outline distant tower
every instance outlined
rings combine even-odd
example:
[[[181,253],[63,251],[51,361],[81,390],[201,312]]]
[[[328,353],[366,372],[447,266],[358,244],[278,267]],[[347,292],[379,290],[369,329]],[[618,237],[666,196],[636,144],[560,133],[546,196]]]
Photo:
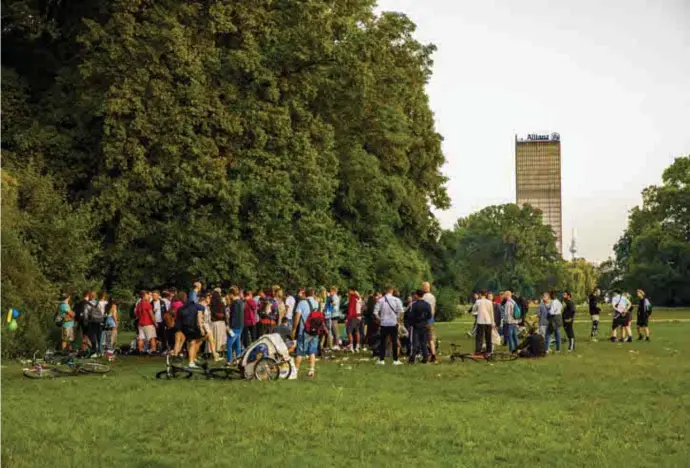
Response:
[[[571,254],[573,262],[576,258],[577,249],[576,242],[575,231],[573,228],[572,232],[571,241],[569,250]]]

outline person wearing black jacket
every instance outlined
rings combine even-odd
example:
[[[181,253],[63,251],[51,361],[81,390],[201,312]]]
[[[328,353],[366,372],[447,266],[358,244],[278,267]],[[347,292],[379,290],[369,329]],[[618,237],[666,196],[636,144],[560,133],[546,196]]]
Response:
[[[590,337],[593,342],[597,342],[597,335],[599,323],[599,315],[601,310],[598,306],[597,301],[599,294],[600,296],[600,291],[598,288],[590,294],[588,298],[589,307],[589,311],[591,318],[592,324]]]
[[[574,319],[576,308],[571,295],[568,291],[564,291],[563,294],[564,305],[563,318],[563,326],[569,341],[568,350],[570,352],[574,351],[575,347],[574,324]]]
[[[544,337],[537,332],[535,328],[531,328],[527,337],[518,347],[518,356],[524,358],[529,358],[544,357],[546,353]]]
[[[429,359],[429,352],[427,344],[428,340],[427,334],[427,322],[432,316],[431,304],[423,300],[424,290],[416,290],[415,297],[409,311],[406,315],[405,320],[410,327],[411,334],[410,338],[411,344],[411,349],[409,361],[410,364],[414,363],[417,352],[421,350],[423,358],[422,362],[427,363]]]
[[[514,297],[514,299],[519,306],[521,310],[521,316],[518,322],[519,326],[524,326],[524,320],[528,313],[529,303],[528,299],[524,296],[518,293],[515,294],[519,297]]]

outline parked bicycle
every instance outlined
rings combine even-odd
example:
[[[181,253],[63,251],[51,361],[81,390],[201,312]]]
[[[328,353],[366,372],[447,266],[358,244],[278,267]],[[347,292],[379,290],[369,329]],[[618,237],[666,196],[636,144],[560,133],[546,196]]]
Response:
[[[75,354],[67,355],[61,358],[51,351],[46,352],[42,360],[37,357],[39,351],[36,351],[33,355],[31,362],[31,367],[22,369],[24,376],[34,379],[39,379],[52,378],[64,376],[74,376],[82,374],[104,374],[110,372],[111,368],[107,365],[92,361],[79,359]]]
[[[166,369],[155,374],[157,379],[171,380],[174,379],[190,379],[194,374],[210,379],[228,380],[231,379],[241,379],[242,377],[238,369],[230,367],[208,367],[208,363],[203,363],[198,367],[193,368],[185,366],[180,366],[173,364],[171,356],[168,354],[166,357]]]
[[[451,349],[450,360],[452,361],[461,360],[462,362],[469,360],[476,362],[507,362],[516,360],[518,356],[514,354],[501,352],[483,353],[463,353],[458,351],[460,346],[453,343],[450,344]]]

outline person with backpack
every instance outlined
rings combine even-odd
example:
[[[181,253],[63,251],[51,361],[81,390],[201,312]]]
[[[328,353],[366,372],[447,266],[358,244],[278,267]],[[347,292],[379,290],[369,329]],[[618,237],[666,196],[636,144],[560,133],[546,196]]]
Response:
[[[546,353],[550,353],[550,347],[551,335],[555,335],[556,351],[560,352],[561,348],[561,340],[560,329],[563,323],[562,318],[562,309],[563,307],[561,303],[557,298],[556,293],[553,291],[549,293],[551,301],[551,305],[547,319],[548,321],[546,335],[545,339]]]
[[[506,300],[503,317],[504,329],[503,329],[505,340],[508,345],[510,353],[514,353],[517,349],[519,344],[518,339],[518,322],[521,317],[521,310],[519,306],[512,297],[512,293],[509,289],[504,292],[504,297]]]
[[[103,326],[105,318],[104,308],[99,307],[95,292],[89,292],[89,299],[85,305],[84,312],[84,317],[85,323],[87,323],[88,335],[91,346],[92,357],[96,357],[102,353],[102,345],[101,341],[102,337]]]
[[[60,298],[61,301],[56,316],[55,322],[61,329],[61,349],[63,350],[70,351],[75,338],[74,327],[75,323],[74,319],[75,315],[70,306],[70,297],[64,293]]]
[[[320,336],[325,332],[325,317],[319,310],[319,305],[314,296],[314,289],[310,288],[305,291],[306,297],[297,304],[293,317],[293,335],[296,339],[297,343],[297,356],[295,362],[296,371],[298,372],[300,367],[301,362],[306,356],[309,360],[309,378],[315,377],[315,369],[316,355],[318,351],[319,341]]]
[[[600,294],[599,288],[596,288],[588,297],[589,312],[592,324],[591,329],[590,335],[590,339],[593,343],[597,341],[597,336],[600,316],[601,310],[598,306],[598,297]]]
[[[241,340],[244,321],[244,310],[245,304],[240,298],[239,290],[236,286],[232,286],[229,291],[228,296],[227,330],[226,351],[227,362],[230,363],[233,361],[233,351],[235,354],[235,359],[239,359],[242,352],[242,345]]]
[[[644,334],[644,339],[648,342],[650,341],[649,322],[649,318],[652,313],[652,304],[646,296],[644,290],[638,289],[636,293],[639,300],[637,315],[637,323],[638,341],[643,340],[643,332]]]
[[[571,293],[565,290],[562,295],[565,305],[563,313],[563,326],[568,339],[568,352],[573,352],[575,348],[574,319],[576,311],[576,307],[572,299]]]
[[[181,317],[181,322],[182,332],[188,348],[189,368],[197,368],[196,359],[201,343],[202,338],[207,334],[204,325],[204,312],[208,302],[205,295],[197,295],[198,303],[190,301],[177,312]],[[176,349],[176,355],[179,355],[180,350]]]
[[[377,303],[374,310],[374,316],[379,320],[380,326],[379,360],[377,361],[377,365],[384,365],[388,339],[390,336],[392,348],[393,365],[402,365],[398,358],[398,333],[399,321],[404,311],[403,305],[400,299],[393,294],[394,288],[390,286],[386,288],[386,293]]]
[[[422,363],[428,363],[430,354],[429,351],[428,340],[429,331],[428,322],[432,315],[432,305],[424,299],[425,294],[425,290],[417,290],[406,315],[406,321],[409,328],[410,338],[410,348],[409,363],[414,365],[417,353],[421,351],[422,357]]]
[[[138,335],[137,336],[137,348],[140,354],[144,354],[144,342],[148,343],[150,352],[155,352],[157,344],[157,337],[155,325],[155,317],[151,302],[151,294],[147,291],[143,290],[139,292],[140,300],[135,307],[135,316],[137,320]]]

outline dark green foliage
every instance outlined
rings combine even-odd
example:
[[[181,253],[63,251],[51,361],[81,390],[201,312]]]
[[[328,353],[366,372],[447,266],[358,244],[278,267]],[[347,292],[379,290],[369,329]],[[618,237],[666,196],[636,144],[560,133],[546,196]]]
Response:
[[[643,204],[630,212],[628,228],[614,248],[616,254],[615,285],[631,290],[644,289],[653,302],[664,305],[682,305],[690,303],[690,156],[677,158],[664,172],[662,178],[662,185],[649,187],[643,191]]]
[[[541,214],[530,206],[519,207],[513,204],[490,206],[465,218],[458,220],[454,229],[443,233],[432,255],[434,259],[433,266],[437,285],[453,289],[466,298],[474,291],[481,289],[497,291],[508,289],[533,297],[558,283],[559,259],[555,244],[555,236],[550,228],[542,223]]]
[[[401,14],[374,15],[372,0],[342,2],[121,0],[108,2],[95,0],[71,2],[3,1],[3,160],[30,198],[17,206],[20,212],[41,217],[42,222],[22,225],[18,236],[50,285],[50,298],[64,287],[78,288],[93,279],[125,300],[137,288],[174,284],[184,289],[199,277],[211,283],[229,281],[244,285],[353,284],[365,290],[390,282],[403,289],[431,277],[425,253],[440,231],[430,209],[449,206],[440,169],[444,160],[425,90],[431,71],[433,47],[413,40],[414,23]],[[49,193],[60,206],[59,214],[47,214]]]

